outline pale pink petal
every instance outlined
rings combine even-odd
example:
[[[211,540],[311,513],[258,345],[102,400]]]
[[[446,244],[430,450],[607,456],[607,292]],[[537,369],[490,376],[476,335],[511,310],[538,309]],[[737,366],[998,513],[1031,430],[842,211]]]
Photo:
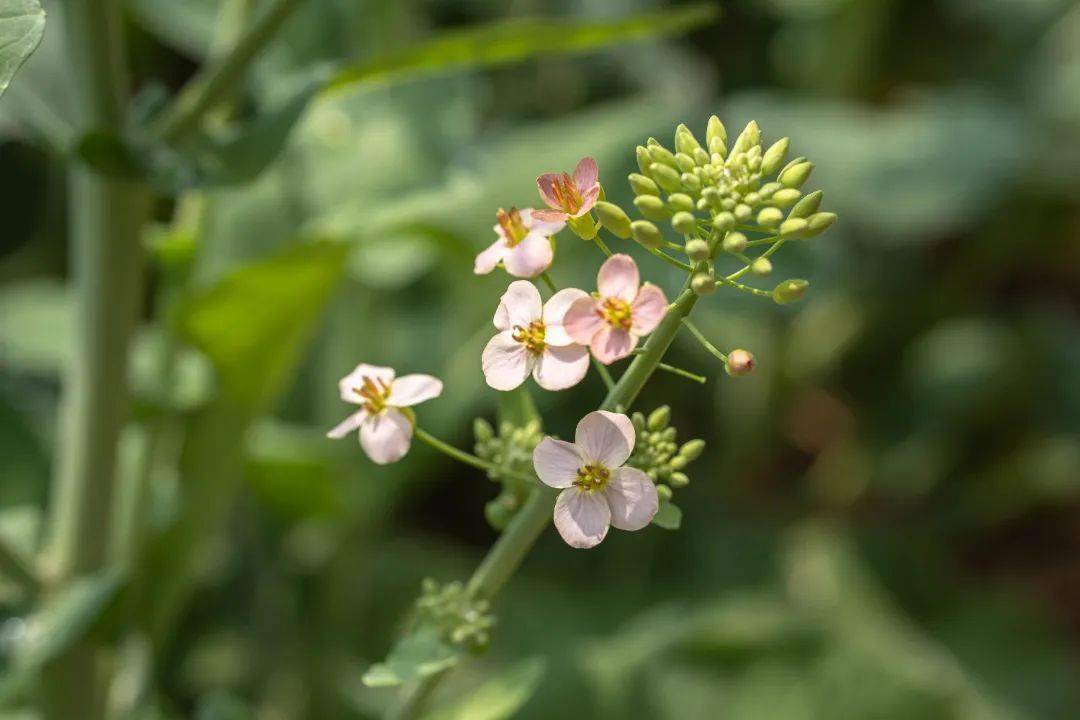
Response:
[[[533,232],[547,236],[553,235],[561,231],[566,225],[564,218],[552,220],[537,215],[537,213],[552,212],[550,211],[537,211],[531,208],[527,208],[520,211],[521,216],[524,226]]]
[[[380,381],[389,385],[395,377],[395,371],[389,367],[371,365],[361,363],[355,369],[339,381],[340,398],[344,401],[359,404],[367,401],[355,391],[362,386],[365,378],[369,378],[374,382]]]
[[[660,288],[649,283],[644,283],[631,307],[632,321],[632,332],[638,335],[646,335],[653,331],[663,318],[667,311],[668,302],[664,293]]]
[[[571,487],[578,477],[577,472],[584,464],[581,456],[574,444],[546,436],[535,448],[533,452],[533,461],[534,469],[539,479],[545,484],[555,488],[564,488]]]
[[[527,350],[523,344],[514,339],[512,331],[502,331],[489,341],[482,354],[482,367],[486,383],[495,390],[506,391],[516,388],[527,378],[536,360]]]
[[[549,268],[553,260],[554,253],[551,242],[547,236],[537,233],[530,232],[524,239],[508,251],[504,259],[504,265],[508,273],[516,277],[532,278],[538,276]]]
[[[371,460],[378,464],[389,464],[401,459],[409,450],[413,429],[412,423],[400,410],[390,408],[380,413],[370,417],[360,429],[360,442],[364,450]]]
[[[630,355],[639,341],[637,336],[621,328],[617,328],[604,324],[593,338],[590,344],[590,349],[594,357],[603,364],[608,365]]]
[[[607,501],[601,493],[584,491],[572,486],[559,494],[554,510],[554,523],[559,533],[566,543],[572,547],[585,549],[594,547],[602,541],[608,532],[611,515]]]
[[[493,320],[495,327],[500,330],[511,330],[516,326],[526,327],[532,322],[542,318],[542,299],[539,292],[531,282],[519,280],[510,283],[502,296]]]
[[[600,295],[604,297],[615,297],[623,300],[628,303],[633,302],[637,295],[640,282],[639,273],[636,263],[628,254],[614,254],[604,262],[599,271],[597,284]]]
[[[340,439],[344,437],[361,426],[367,417],[367,411],[363,409],[351,415],[326,433],[328,438],[336,439]]]
[[[548,346],[538,359],[532,373],[537,384],[544,389],[551,391],[557,391],[569,388],[577,384],[583,379],[587,372],[589,364],[589,354],[587,348],[582,345],[571,345],[563,347]]]
[[[587,296],[574,301],[563,317],[563,327],[568,335],[574,342],[582,344],[589,344],[593,338],[605,325],[597,310],[597,302],[591,297]]]
[[[561,174],[555,173],[547,173],[540,175],[537,179],[537,186],[541,197],[548,207],[558,210],[560,207],[554,191],[554,186],[561,178]]]
[[[533,218],[540,220],[546,223],[555,224],[562,224],[564,227],[566,221],[569,216],[564,211],[551,209],[538,209],[533,211]]]
[[[568,288],[559,291],[549,298],[543,307],[543,320],[546,326],[545,341],[547,345],[560,347],[568,345],[574,342],[563,325],[565,316],[572,304],[576,301],[582,299],[589,300],[589,296],[585,291],[574,288]]]
[[[496,267],[499,262],[503,260],[508,250],[505,239],[501,237],[495,242],[476,256],[474,263],[474,274],[488,274]],[[499,231],[501,236],[501,228]]]
[[[573,173],[573,180],[578,190],[583,194],[595,186],[598,181],[598,167],[594,158],[588,156],[581,159],[577,165]]]
[[[409,407],[439,396],[443,389],[442,381],[432,376],[424,374],[412,374],[395,379],[391,386],[391,391],[387,400],[387,404],[394,407]]]
[[[655,485],[648,475],[636,468],[623,467],[616,470],[608,484],[603,491],[611,512],[611,524],[618,529],[630,531],[640,530],[650,524],[658,509],[658,497]]]
[[[577,425],[575,435],[575,444],[582,457],[590,463],[599,463],[610,469],[619,468],[627,459],[633,450],[636,435],[631,421],[626,415],[605,411],[593,411],[584,416]]]
[[[576,212],[571,216],[576,218],[584,215],[591,211],[599,199],[600,189],[600,185],[594,185],[591,189],[584,192],[582,196],[582,203]]]

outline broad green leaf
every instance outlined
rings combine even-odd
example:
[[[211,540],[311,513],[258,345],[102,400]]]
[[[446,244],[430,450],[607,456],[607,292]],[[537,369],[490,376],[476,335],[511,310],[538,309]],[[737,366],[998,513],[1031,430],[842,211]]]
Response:
[[[321,314],[343,275],[348,248],[345,244],[327,241],[314,241],[290,247],[268,259],[240,269],[194,297],[180,310],[179,325],[186,337],[209,358],[216,368],[224,392],[235,402],[245,407],[260,408],[272,403],[284,389]]]
[[[0,96],[6,90],[16,72],[39,44],[44,33],[45,21],[45,12],[37,0],[0,0]]]
[[[670,501],[663,501],[660,505],[658,510],[651,523],[666,530],[677,530],[681,527],[682,517],[682,512],[680,508]]]
[[[508,720],[516,715],[534,694],[544,675],[546,668],[546,663],[543,658],[536,657],[517,663],[499,675],[479,686],[465,697],[447,706],[425,716],[423,720]]]
[[[459,651],[443,642],[436,631],[430,628],[424,628],[403,638],[393,649],[385,661],[374,665],[363,675],[363,683],[369,687],[389,687],[430,676],[454,666],[460,661],[461,655]]]
[[[631,41],[680,34],[714,22],[719,17],[719,6],[713,3],[702,3],[656,12],[645,13],[619,20],[579,22],[545,18],[504,20],[445,34],[426,43],[346,69],[331,80],[328,90],[342,89],[364,84],[390,84],[449,71],[483,67],[495,67],[546,55],[580,53]]]

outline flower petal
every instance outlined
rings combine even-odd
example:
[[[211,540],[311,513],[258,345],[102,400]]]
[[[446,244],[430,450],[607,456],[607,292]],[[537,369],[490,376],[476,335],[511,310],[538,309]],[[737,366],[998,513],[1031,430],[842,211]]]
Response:
[[[536,447],[533,452],[533,464],[536,474],[544,484],[557,488],[566,488],[571,487],[578,476],[577,471],[585,464],[576,446],[572,443],[546,436]]]
[[[631,421],[626,415],[605,411],[593,411],[584,416],[577,425],[575,435],[575,443],[582,457],[589,463],[599,463],[610,469],[618,468],[628,459],[634,447],[636,434]]]
[[[561,174],[557,173],[546,173],[537,177],[537,187],[540,195],[546,205],[551,208],[559,210],[560,208],[554,189],[556,182],[561,179]]]
[[[637,295],[640,282],[639,272],[636,263],[628,254],[614,254],[605,261],[599,271],[597,284],[600,295],[604,297],[615,297],[623,300],[628,303],[632,303]]]
[[[361,426],[367,417],[367,412],[364,408],[349,416],[343,421],[327,432],[327,437],[333,439],[340,439],[344,437]]]
[[[552,224],[561,224],[565,226],[566,221],[569,216],[566,212],[560,210],[548,209],[538,209],[533,211],[532,217],[547,223]]]
[[[442,381],[430,375],[422,374],[411,374],[397,379],[392,383],[390,395],[387,399],[387,404],[394,407],[409,407],[439,396],[443,389]]]
[[[651,333],[663,318],[667,311],[668,301],[661,288],[646,282],[641,288],[631,307],[632,323],[632,332],[639,336]]]
[[[590,344],[590,349],[594,357],[602,363],[607,365],[630,355],[636,346],[638,340],[637,336],[621,328],[617,328],[604,324],[593,338]]]
[[[594,158],[587,156],[579,161],[573,173],[573,180],[579,191],[583,194],[588,191],[596,185],[598,181],[598,167]]]
[[[565,316],[572,304],[579,299],[589,299],[588,294],[582,290],[574,288],[569,288],[557,291],[543,306],[543,320],[545,324],[545,341],[547,345],[560,347],[575,343],[563,325]]]
[[[502,296],[493,320],[495,327],[500,330],[511,330],[516,326],[527,326],[535,320],[542,319],[542,300],[539,292],[531,282],[519,280],[510,283]]]
[[[500,237],[498,240],[477,255],[474,262],[474,274],[487,274],[491,272],[504,257],[509,249],[504,238]]]
[[[351,372],[339,381],[339,389],[341,400],[357,404],[366,402],[364,398],[357,393],[356,389],[362,386],[366,377],[376,382],[381,381],[387,385],[391,384],[395,376],[395,371],[390,367],[370,365],[361,363]]]
[[[482,354],[482,367],[486,383],[495,390],[505,391],[516,388],[527,378],[535,360],[522,343],[514,339],[511,331],[502,331],[489,341]]]
[[[389,464],[401,459],[409,450],[413,429],[412,424],[405,415],[395,408],[390,408],[369,418],[360,429],[360,442],[364,450],[371,460],[378,464]]]
[[[577,343],[584,344],[589,344],[593,338],[605,325],[603,320],[597,312],[597,303],[592,297],[586,296],[574,301],[563,317],[563,327],[570,339]]]
[[[508,273],[516,277],[530,278],[535,277],[548,269],[551,265],[554,253],[551,242],[547,236],[539,233],[530,232],[525,238],[508,251],[504,259],[504,265]]]
[[[579,383],[586,375],[589,364],[589,355],[588,350],[585,346],[576,344],[563,347],[548,346],[538,359],[532,373],[537,384],[544,389],[551,391],[557,391],[569,388]]]
[[[611,524],[618,529],[630,531],[640,530],[650,523],[658,510],[658,497],[655,484],[646,474],[637,468],[621,467],[614,472],[613,476],[603,491],[611,512]]]
[[[604,538],[608,531],[611,515],[609,506],[604,496],[600,493],[583,491],[575,487],[564,490],[558,497],[554,510],[554,523],[559,533],[566,543],[572,547],[586,549],[598,545]]]
[[[582,203],[573,215],[574,219],[580,217],[590,212],[596,204],[599,199],[600,191],[600,186],[597,184],[590,189],[584,192],[582,196]]]
[[[553,235],[559,232],[565,227],[566,223],[564,218],[552,219],[545,219],[545,215],[540,213],[547,213],[552,211],[538,211],[531,208],[521,209],[520,212],[524,226],[533,232],[547,236]]]

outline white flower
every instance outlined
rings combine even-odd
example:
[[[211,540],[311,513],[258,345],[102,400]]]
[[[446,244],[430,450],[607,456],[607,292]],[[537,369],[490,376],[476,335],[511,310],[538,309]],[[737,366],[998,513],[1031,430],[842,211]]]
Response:
[[[497,222],[494,227],[497,237],[495,242],[476,256],[474,266],[474,274],[488,274],[501,262],[508,273],[516,277],[530,278],[538,276],[549,268],[553,260],[554,252],[551,236],[559,232],[566,224],[563,220],[541,220],[530,207],[520,210],[512,207],[509,212],[501,209],[497,212]]]
[[[395,372],[392,368],[362,364],[338,382],[341,400],[362,406],[360,410],[347,418],[328,432],[326,436],[338,440],[359,428],[359,441],[365,452],[376,464],[387,464],[400,460],[409,450],[413,433],[413,421],[410,414],[400,410],[439,396],[444,388],[441,381],[429,375],[414,374],[395,379]]]
[[[636,433],[627,415],[603,411],[588,413],[577,425],[574,444],[546,436],[535,449],[533,455],[534,468],[541,481],[552,487],[562,489],[554,510],[554,524],[562,537],[571,547],[592,548],[604,540],[610,524],[622,530],[640,530],[648,525],[658,510],[657,490],[651,479],[641,470],[623,465],[633,451]]]

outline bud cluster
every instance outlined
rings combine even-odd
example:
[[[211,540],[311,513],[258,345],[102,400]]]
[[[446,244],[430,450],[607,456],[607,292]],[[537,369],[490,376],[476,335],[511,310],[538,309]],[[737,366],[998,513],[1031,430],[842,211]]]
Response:
[[[500,423],[498,432],[484,419],[478,418],[474,421],[475,451],[477,456],[510,473],[503,474],[495,470],[488,472],[489,478],[503,486],[499,495],[485,506],[485,516],[491,526],[498,530],[503,530],[527,498],[533,488],[518,479],[521,475],[531,475],[533,465],[532,452],[543,437],[539,422],[534,420],[521,427],[505,421]]]
[[[689,477],[684,471],[688,464],[700,456],[705,446],[704,440],[693,439],[680,446],[677,442],[677,429],[670,425],[670,406],[661,406],[647,416],[635,411],[631,418],[637,436],[634,450],[627,464],[643,471],[657,484],[657,492],[662,501],[671,499],[673,488],[681,488],[689,484]]]
[[[462,583],[457,581],[442,585],[432,578],[424,578],[422,585],[422,593],[415,603],[415,619],[417,623],[434,628],[444,642],[454,645],[472,653],[479,653],[486,649],[490,641],[490,631],[497,619],[490,613],[490,603],[486,600],[478,600],[470,597]]]

